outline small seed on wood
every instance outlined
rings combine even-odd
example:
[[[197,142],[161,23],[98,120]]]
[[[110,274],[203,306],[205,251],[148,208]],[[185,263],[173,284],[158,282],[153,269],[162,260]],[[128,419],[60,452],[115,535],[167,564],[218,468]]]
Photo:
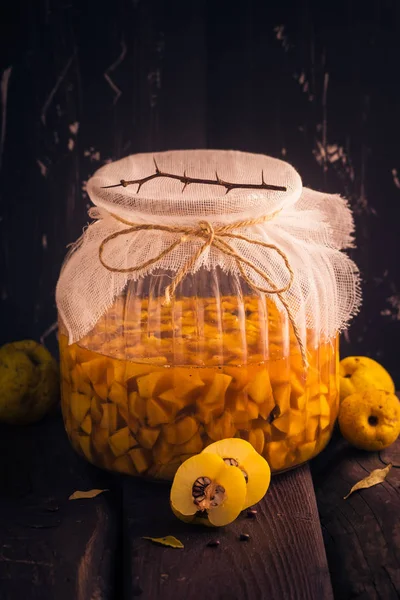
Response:
[[[242,533],[241,535],[240,533],[239,540],[242,541],[249,541],[250,537],[249,534]]]
[[[218,547],[220,545],[220,541],[218,540],[212,540],[207,543],[208,548],[209,547]]]
[[[257,510],[255,509],[249,509],[247,512],[247,517],[250,518],[256,518],[257,512]]]

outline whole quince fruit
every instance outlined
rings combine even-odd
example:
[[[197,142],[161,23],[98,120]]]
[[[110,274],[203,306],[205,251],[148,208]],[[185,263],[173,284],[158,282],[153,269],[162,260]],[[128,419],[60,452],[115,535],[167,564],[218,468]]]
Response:
[[[374,451],[382,450],[395,442],[400,432],[400,401],[394,394],[381,390],[371,389],[362,393],[355,393],[345,398],[340,405],[338,421],[342,435],[354,446],[363,450]]]
[[[36,422],[42,418],[57,401],[59,389],[59,371],[57,363],[45,347],[32,340],[25,340],[7,344],[0,348],[0,421],[11,424],[24,424]]]
[[[377,362],[371,358],[359,356],[349,357],[342,359],[339,365],[340,387],[340,399],[341,401],[348,396],[355,393],[361,393],[373,388],[386,391],[394,395],[395,389],[394,382],[387,371]]]

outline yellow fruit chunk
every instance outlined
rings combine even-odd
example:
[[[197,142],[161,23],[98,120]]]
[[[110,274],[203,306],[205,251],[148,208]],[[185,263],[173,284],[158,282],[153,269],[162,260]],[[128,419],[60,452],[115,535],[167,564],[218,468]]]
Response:
[[[290,451],[285,441],[283,440],[281,441],[276,441],[270,442],[266,444],[264,450],[264,454],[272,470],[277,471],[288,468],[291,464],[291,460]]]
[[[192,416],[187,416],[180,419],[174,423],[164,426],[163,429],[164,436],[168,443],[173,444],[183,444],[192,438],[198,430],[198,423]]]
[[[206,511],[209,522],[216,526],[224,526],[235,520],[242,510],[246,494],[246,485],[243,475],[239,469],[227,466],[221,458],[215,454],[202,453],[186,460],[177,471],[172,485],[170,498],[172,508],[176,515],[195,516],[198,511]]]
[[[82,363],[96,359],[97,357],[95,353],[80,346],[76,344],[75,345],[75,359],[78,363]]]
[[[265,368],[263,370],[258,372],[253,379],[247,386],[247,391],[253,400],[258,404],[262,404],[268,401],[271,405],[271,411],[274,405],[273,394],[271,384],[268,372]]]
[[[80,364],[76,364],[71,372],[71,376],[72,388],[76,391],[91,397],[93,392],[91,387],[90,382],[87,376],[84,372]]]
[[[135,468],[139,474],[143,473],[149,468],[151,463],[148,451],[141,448],[134,448],[128,453],[132,461]]]
[[[232,415],[226,411],[222,416],[215,419],[210,422],[206,427],[206,431],[210,438],[215,441],[233,437],[236,432],[236,427],[233,421]]]
[[[102,405],[103,413],[102,418],[100,422],[100,426],[102,429],[106,429],[110,432],[114,432],[117,428],[118,414],[118,410],[116,406],[110,403],[106,403]]]
[[[273,395],[275,403],[280,409],[280,414],[282,414],[289,410],[290,406],[291,387],[290,383],[286,382],[286,383],[275,384],[273,387]]]
[[[92,420],[90,414],[87,414],[81,424],[81,429],[89,436],[92,430]]]
[[[72,392],[70,396],[70,405],[71,413],[74,419],[80,424],[82,423],[88,412],[90,408],[91,398],[82,393],[76,392]]]
[[[296,374],[292,373],[290,377],[291,393],[291,402],[292,404],[296,402],[296,398],[303,395],[305,392],[305,387],[303,383]]]
[[[137,472],[133,465],[132,461],[127,455],[123,455],[118,457],[112,464],[112,469],[118,472],[125,473],[131,475],[137,474]]]
[[[87,362],[83,362],[81,365],[82,370],[90,381],[94,384],[101,383],[106,383],[107,374],[107,370],[110,366],[110,360],[104,356],[100,358],[95,358]]]
[[[306,417],[304,413],[296,410],[292,410],[274,420],[272,423],[273,428],[275,428],[284,433],[289,437],[297,435],[305,430],[305,425]]]
[[[377,362],[370,358],[357,356],[358,357],[348,357],[340,361],[339,367],[340,383],[340,399],[342,400],[349,395],[356,393],[362,393],[372,388],[382,390],[394,394],[395,390],[394,382],[387,371]]]
[[[116,381],[124,385],[131,378],[145,375],[153,371],[154,367],[148,364],[135,363],[128,361],[113,361],[114,367],[109,376],[111,379]]]
[[[299,444],[297,447],[297,452],[298,458],[300,463],[308,461],[313,455],[314,455],[316,446],[316,440],[308,442]]]
[[[129,393],[128,400],[128,408],[129,414],[133,415],[137,419],[140,421],[144,420],[146,416],[146,400],[140,397],[136,391],[134,391]]]
[[[153,448],[153,456],[155,462],[162,465],[166,465],[171,462],[174,458],[175,454],[175,446],[169,443],[164,439],[162,435],[160,435],[156,443]]]
[[[209,404],[224,403],[225,399],[225,393],[232,380],[231,376],[220,373],[216,373],[213,378],[212,382],[209,388],[205,394],[202,398],[202,404]]]
[[[265,439],[263,430],[260,428],[249,430],[248,439],[249,442],[259,454],[262,454],[264,447]]]
[[[157,440],[160,433],[160,428],[141,427],[138,431],[137,435],[137,439],[140,445],[144,448],[148,449],[152,449]]]
[[[229,367],[224,367],[224,373],[232,378],[230,385],[230,389],[234,391],[238,391],[242,390],[248,384],[250,375],[249,374],[249,370],[242,367],[232,366],[233,367],[227,366]]]
[[[97,453],[101,456],[106,456],[111,453],[108,442],[109,438],[109,433],[107,429],[97,426],[92,428],[92,432],[91,436],[92,444]]]
[[[400,403],[396,396],[386,391],[372,389],[361,394],[359,393],[353,394],[342,400],[339,412],[339,424],[342,434],[351,444],[360,449],[374,451],[380,450],[389,446],[396,440],[400,432]]]
[[[93,396],[91,400],[90,411],[93,422],[98,423],[101,421],[103,415],[102,404],[99,397],[95,396]]]
[[[162,392],[162,381],[166,379],[166,375],[165,371],[153,371],[146,375],[141,376],[136,379],[139,393],[139,395],[143,398],[149,399],[157,395]]]
[[[117,457],[127,453],[129,449],[130,449],[137,445],[136,441],[133,437],[128,427],[125,427],[115,432],[109,439],[109,444],[113,454]]]
[[[312,415],[307,417],[306,423],[305,436],[306,441],[311,442],[315,440],[317,436],[317,431],[319,427],[319,417],[317,416],[312,416]]]
[[[193,398],[196,392],[206,385],[201,378],[197,369],[178,368],[173,373],[173,388],[177,398]]]
[[[121,407],[128,407],[128,400],[127,391],[126,387],[117,381],[114,381],[111,385],[109,390],[108,397],[109,400]]]
[[[154,427],[158,425],[169,423],[174,419],[172,415],[161,402],[151,397],[146,404],[146,411],[148,423],[150,427]]]
[[[201,437],[199,433],[195,433],[193,437],[189,440],[184,443],[175,446],[174,451],[174,456],[181,456],[189,454],[196,454],[200,452],[203,448],[203,442]]]
[[[231,467],[239,468],[243,475],[246,483],[246,497],[243,504],[243,509],[255,504],[263,498],[269,486],[271,477],[270,467],[266,461],[254,448],[249,442],[239,438],[233,438],[231,439],[223,439],[208,446],[203,450],[202,454],[208,453],[215,454],[222,458],[225,463]]]
[[[108,394],[108,390],[109,388],[107,383],[105,382],[99,383],[101,382],[97,383],[92,383],[93,388],[96,393],[99,397],[105,401],[107,400]]]

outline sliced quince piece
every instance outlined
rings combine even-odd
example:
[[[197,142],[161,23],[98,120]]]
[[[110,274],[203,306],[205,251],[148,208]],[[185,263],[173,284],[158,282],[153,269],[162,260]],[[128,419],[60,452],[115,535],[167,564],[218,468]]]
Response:
[[[251,429],[248,433],[248,441],[259,454],[262,454],[264,447],[265,440],[264,431],[260,428],[254,428],[256,429]]]
[[[252,445],[248,442],[239,438],[233,438],[231,439],[223,439],[208,446],[203,450],[202,454],[208,453],[215,454],[222,458],[227,465],[239,468],[247,485],[246,488],[246,497],[243,503],[243,509],[259,502],[264,496],[270,484],[271,473],[269,465],[263,457],[259,455]]]
[[[297,446],[297,453],[299,462],[305,462],[309,460],[315,453],[316,445],[316,440],[311,441],[302,443]]]
[[[128,426],[118,430],[113,434],[109,438],[109,444],[113,454],[117,457],[127,453],[129,449],[130,449],[137,445],[136,441],[133,437]]]
[[[101,399],[106,400],[107,400],[109,387],[107,383],[105,382],[101,382],[97,383],[92,383],[93,388],[96,393]]]
[[[81,364],[82,370],[86,375],[89,380],[94,384],[106,382],[107,374],[107,370],[110,366],[110,361],[107,357],[103,357],[90,360]]]
[[[80,424],[82,423],[86,416],[90,408],[91,400],[88,396],[82,393],[76,392],[72,392],[70,396],[70,404],[71,414],[74,419]]]
[[[291,386],[289,382],[281,383],[273,385],[273,394],[276,405],[278,405],[280,409],[280,413],[282,414],[288,410],[289,410],[290,406]]]
[[[203,441],[200,434],[197,431],[192,437],[192,438],[184,443],[175,446],[174,453],[175,456],[181,456],[189,454],[196,454],[200,452],[203,448]]]
[[[317,439],[317,432],[319,428],[319,419],[318,415],[315,416],[309,415],[306,422],[305,437],[306,441],[311,442]]]
[[[292,406],[296,401],[296,398],[303,395],[305,392],[305,386],[303,381],[294,373],[292,373],[290,377],[291,393],[291,402]]]
[[[89,436],[92,430],[92,420],[90,414],[88,413],[85,417],[81,424],[81,429]]]
[[[146,400],[139,396],[138,392],[134,391],[129,393],[128,400],[128,412],[140,421],[144,421],[146,417]]]
[[[173,388],[177,398],[193,399],[194,396],[201,388],[205,386],[205,382],[201,378],[198,369],[192,368],[175,368],[173,371]]]
[[[152,365],[133,362],[127,361],[114,361],[114,368],[112,374],[109,375],[114,380],[118,381],[120,383],[124,384],[130,379],[136,377],[143,376],[150,373],[150,372],[154,371],[154,367]]]
[[[80,364],[76,364],[71,371],[71,375],[72,389],[77,392],[84,394],[91,397],[92,393],[92,389],[90,383],[90,381],[87,376],[84,372]]]
[[[216,526],[226,525],[235,520],[242,510],[246,494],[246,486],[244,478],[239,469],[228,467],[220,457],[215,454],[202,453],[186,460],[177,471],[172,485],[170,498],[172,508],[177,515],[194,516],[199,512],[206,512],[209,521]]]
[[[173,423],[163,426],[163,432],[164,436],[168,443],[173,444],[183,444],[192,438],[198,430],[198,423],[192,416],[186,416]]]
[[[215,419],[223,414],[225,405],[223,400],[219,400],[213,404],[204,404],[201,398],[197,400],[197,411],[196,415],[203,424],[209,424]]]
[[[276,441],[270,442],[266,444],[264,450],[264,454],[272,470],[277,471],[285,469],[289,467],[291,463],[291,452],[287,445],[285,439],[280,441]]]
[[[166,369],[161,371],[154,371],[142,376],[138,377],[136,381],[139,393],[142,398],[149,399],[157,395],[163,391],[162,386],[163,379],[166,380]]]
[[[134,448],[128,452],[131,459],[135,468],[139,474],[143,474],[151,465],[151,456],[148,450],[140,448]]]
[[[147,399],[146,407],[146,411],[148,423],[150,427],[154,427],[158,425],[169,423],[173,420],[173,415],[167,409],[159,400],[153,398]]]
[[[258,404],[262,404],[266,402],[271,402],[273,407],[273,394],[269,375],[267,369],[263,369],[257,373],[247,387],[247,391],[253,400]]]
[[[290,437],[300,434],[305,429],[306,423],[306,416],[303,412],[295,410],[291,410],[273,421],[273,427],[286,434]]]
[[[94,360],[98,358],[98,354],[94,352],[82,347],[77,344],[75,344],[75,359],[78,363],[82,363]]]
[[[148,449],[152,449],[156,442],[160,434],[160,428],[142,427],[138,430],[137,439],[139,443],[143,448]]]
[[[225,438],[231,438],[236,434],[237,429],[233,421],[232,415],[228,412],[224,412],[221,416],[217,418],[210,421],[206,426],[206,431],[210,438],[214,440],[214,441],[221,440]]]
[[[158,399],[161,400],[163,405],[167,408],[169,412],[171,412],[175,414],[188,405],[188,400],[183,398],[179,397],[174,389],[169,389],[158,395]]]
[[[210,386],[207,391],[202,397],[202,404],[210,404],[223,403],[225,399],[225,395],[226,391],[230,384],[232,380],[231,376],[220,373],[215,373]]]
[[[100,400],[101,399],[97,396],[92,396],[91,401],[90,411],[93,422],[98,423],[101,421],[103,415],[103,411],[102,409],[103,405]]]
[[[92,427],[92,432],[91,437],[93,446],[97,453],[101,456],[106,455],[110,455],[111,453],[108,442],[109,437],[109,433],[107,429],[99,426]]]
[[[131,460],[128,455],[122,455],[115,459],[112,465],[112,469],[115,471],[132,475],[138,474]]]
[[[117,406],[111,403],[104,403],[102,406],[103,410],[103,414],[100,423],[100,428],[107,429],[110,433],[114,432],[117,428],[118,416],[118,411]]]
[[[250,373],[248,368],[245,368],[237,366],[224,366],[224,373],[232,378],[230,385],[230,389],[234,391],[238,391],[242,390],[248,384],[251,377]]]
[[[153,456],[156,463],[160,464],[165,465],[171,462],[174,458],[175,446],[167,442],[161,434],[153,448]]]

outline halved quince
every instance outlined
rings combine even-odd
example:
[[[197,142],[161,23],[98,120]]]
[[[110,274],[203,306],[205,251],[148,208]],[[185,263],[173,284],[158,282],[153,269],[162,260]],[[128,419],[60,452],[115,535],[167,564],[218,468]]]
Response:
[[[199,513],[204,515],[213,526],[224,526],[235,520],[243,508],[246,495],[246,484],[242,472],[237,468],[230,467],[216,454],[203,452],[186,460],[177,471],[172,485],[170,498],[172,509],[179,519],[183,515],[185,522],[190,519],[194,520]]]
[[[222,458],[227,465],[239,468],[247,485],[246,488],[246,497],[243,505],[243,509],[255,504],[261,500],[265,494],[270,484],[271,473],[270,468],[266,460],[261,456],[256,451],[250,443],[240,438],[222,439],[210,445],[203,450],[202,454],[207,453],[215,454]]]

